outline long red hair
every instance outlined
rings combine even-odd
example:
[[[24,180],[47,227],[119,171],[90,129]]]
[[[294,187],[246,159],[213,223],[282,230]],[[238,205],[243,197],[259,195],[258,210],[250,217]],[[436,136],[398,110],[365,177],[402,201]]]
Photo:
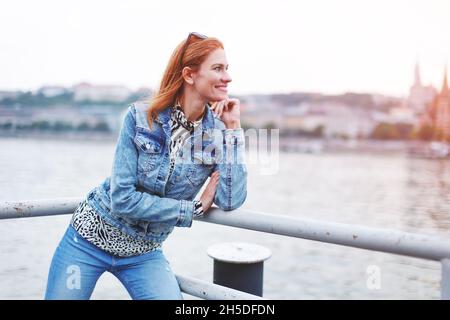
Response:
[[[147,114],[147,118],[151,129],[152,127],[154,118],[156,118],[159,112],[172,105],[179,99],[182,93],[184,81],[182,74],[183,67],[189,67],[196,71],[211,52],[220,48],[224,49],[222,42],[215,38],[211,38],[201,39],[195,36],[191,36],[188,43],[180,64],[180,60],[184,46],[188,40],[188,39],[182,41],[175,49],[171,56],[164,73],[158,90],[151,99]]]

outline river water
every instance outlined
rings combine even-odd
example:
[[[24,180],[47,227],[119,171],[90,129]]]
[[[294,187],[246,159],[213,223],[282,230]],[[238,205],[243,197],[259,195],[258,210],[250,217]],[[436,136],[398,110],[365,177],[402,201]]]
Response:
[[[248,166],[248,197],[242,209],[275,214],[437,235],[450,237],[450,160],[414,159],[400,153],[384,153],[328,152],[315,154],[295,153],[280,153],[278,173],[263,174],[260,166],[252,164]],[[264,297],[276,299],[440,299],[440,264],[436,262],[334,245],[194,221],[192,228],[176,228],[164,245],[165,253],[176,273],[212,282],[212,259],[205,254],[208,247],[221,242],[247,242],[265,246],[272,251],[272,257],[265,262],[264,279]],[[115,141],[83,141],[54,139],[0,138],[0,200],[6,201],[74,197],[82,197],[110,174]],[[47,274],[52,255],[70,220],[70,215],[62,216],[4,220],[0,220],[0,299],[41,299],[45,290]],[[92,299],[129,299],[128,294],[117,279],[106,273],[100,279],[93,294]],[[374,267],[377,272],[377,286],[367,285]],[[194,298],[185,294],[186,299]]]

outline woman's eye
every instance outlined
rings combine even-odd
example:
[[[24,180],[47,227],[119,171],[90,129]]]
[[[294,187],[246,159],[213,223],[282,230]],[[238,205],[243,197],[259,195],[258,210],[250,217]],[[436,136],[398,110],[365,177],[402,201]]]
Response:
[[[218,70],[219,70],[220,72],[221,68],[222,67],[216,67],[213,69]]]

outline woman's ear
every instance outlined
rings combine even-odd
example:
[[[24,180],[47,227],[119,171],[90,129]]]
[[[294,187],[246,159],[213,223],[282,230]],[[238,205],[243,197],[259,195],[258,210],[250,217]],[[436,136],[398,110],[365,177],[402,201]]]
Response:
[[[192,69],[189,67],[184,67],[182,71],[182,76],[183,78],[188,84],[192,85],[194,84],[193,73]]]

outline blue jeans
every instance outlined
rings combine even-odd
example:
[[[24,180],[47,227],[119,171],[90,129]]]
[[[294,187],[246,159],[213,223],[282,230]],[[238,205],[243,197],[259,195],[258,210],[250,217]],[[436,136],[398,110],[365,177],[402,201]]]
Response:
[[[53,257],[49,273],[45,299],[52,299],[65,300],[72,299],[76,300],[83,299],[89,299],[93,291],[98,278],[107,270],[117,277],[126,288],[132,299],[159,299],[170,300],[183,299],[178,283],[161,249],[157,249],[141,255],[129,257],[119,257],[113,256],[95,246],[80,236],[73,227],[69,225],[68,229],[58,246]]]

